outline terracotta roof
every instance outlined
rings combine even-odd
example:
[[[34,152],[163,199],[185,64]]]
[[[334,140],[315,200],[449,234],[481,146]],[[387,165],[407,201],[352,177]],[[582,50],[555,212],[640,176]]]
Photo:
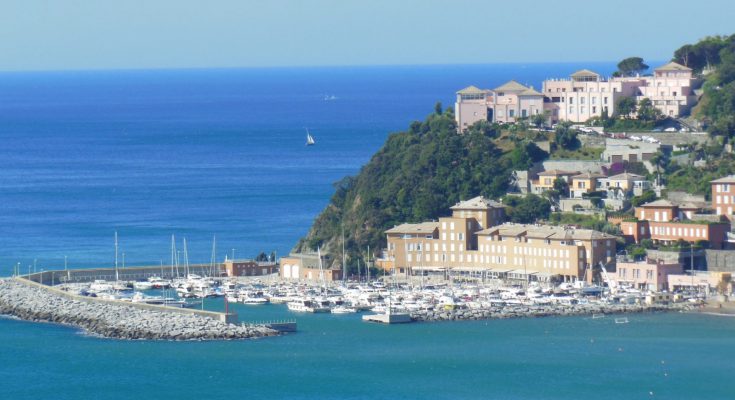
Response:
[[[692,69],[672,61],[666,64],[655,69],[657,71],[692,71]]]
[[[386,230],[385,233],[397,233],[401,234],[416,233],[418,234],[423,233],[433,233],[439,226],[439,222],[423,222],[425,223],[411,224],[405,223],[397,226],[393,228]]]
[[[735,183],[735,175],[731,175],[711,181],[711,183]]]
[[[477,197],[464,201],[459,202],[449,209],[456,210],[485,210],[489,208],[496,208],[503,207],[501,203],[488,199],[486,199],[482,196],[477,196]]]
[[[496,91],[518,91],[520,92],[525,91],[529,89],[528,87],[521,84],[514,80],[511,80],[500,86],[494,89]]]

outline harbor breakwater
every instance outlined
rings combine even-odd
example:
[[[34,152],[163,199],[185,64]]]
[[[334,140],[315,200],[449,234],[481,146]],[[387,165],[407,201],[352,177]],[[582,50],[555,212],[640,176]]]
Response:
[[[19,279],[0,279],[0,313],[29,321],[57,323],[81,328],[88,333],[108,338],[124,339],[173,340],[218,340],[254,338],[279,335],[277,331],[261,325],[243,325],[233,324],[195,313],[182,313],[159,306],[139,307],[124,303],[105,301],[94,301],[74,295],[57,293],[57,289],[50,288]]]
[[[564,305],[538,305],[534,306],[524,305],[506,305],[481,309],[446,309],[418,310],[410,313],[412,320],[428,322],[433,321],[473,320],[539,317],[564,316],[607,315],[633,313],[675,311],[691,311],[697,309],[698,305],[687,303],[655,304],[650,305],[640,304],[610,304],[590,303],[588,304]]]

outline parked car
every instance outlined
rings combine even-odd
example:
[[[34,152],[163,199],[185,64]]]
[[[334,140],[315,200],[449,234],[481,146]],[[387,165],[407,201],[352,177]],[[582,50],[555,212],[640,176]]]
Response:
[[[635,141],[641,141],[642,139],[640,137],[636,136],[630,136],[629,139]]]
[[[677,132],[677,129],[674,127],[669,127],[664,130],[664,132]]]

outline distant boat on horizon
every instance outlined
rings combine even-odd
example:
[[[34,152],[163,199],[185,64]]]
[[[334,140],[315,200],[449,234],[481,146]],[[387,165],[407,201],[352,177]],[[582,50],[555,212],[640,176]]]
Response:
[[[307,133],[306,146],[311,146],[315,144],[315,140],[308,130],[307,128],[306,131]]]
[[[324,101],[330,101],[337,100],[338,98],[337,96],[333,95],[325,95],[324,97]]]

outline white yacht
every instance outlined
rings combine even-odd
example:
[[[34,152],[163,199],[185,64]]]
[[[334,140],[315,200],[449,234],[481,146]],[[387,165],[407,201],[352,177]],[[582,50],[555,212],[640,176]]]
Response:
[[[300,300],[295,300],[288,303],[287,304],[289,310],[298,312],[317,313],[330,313],[330,308],[314,300],[308,299],[298,299]]]

